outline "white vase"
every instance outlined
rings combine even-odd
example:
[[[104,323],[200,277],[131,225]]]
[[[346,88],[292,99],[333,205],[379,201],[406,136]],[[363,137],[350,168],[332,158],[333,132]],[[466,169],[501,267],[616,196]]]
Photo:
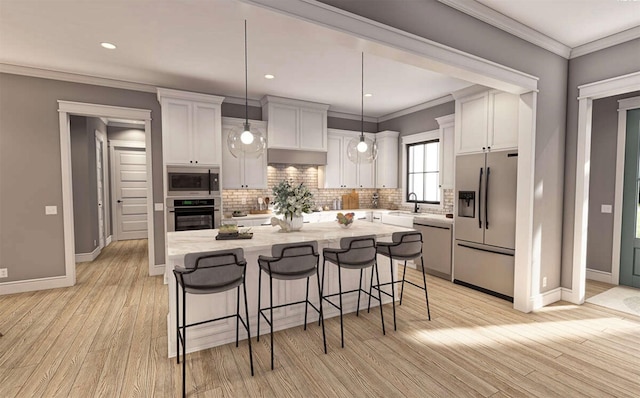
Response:
[[[294,216],[290,218],[286,216],[285,215],[284,220],[288,227],[287,232],[300,230],[303,226],[303,217],[301,216]]]

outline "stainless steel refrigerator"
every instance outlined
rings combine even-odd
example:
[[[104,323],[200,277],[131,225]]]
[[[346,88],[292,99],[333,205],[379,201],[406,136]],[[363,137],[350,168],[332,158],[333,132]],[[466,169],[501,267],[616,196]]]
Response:
[[[456,202],[455,221],[454,273],[454,282],[509,300],[513,301],[516,204],[517,170],[517,151],[500,151],[480,154],[461,155],[456,158],[455,198]]]

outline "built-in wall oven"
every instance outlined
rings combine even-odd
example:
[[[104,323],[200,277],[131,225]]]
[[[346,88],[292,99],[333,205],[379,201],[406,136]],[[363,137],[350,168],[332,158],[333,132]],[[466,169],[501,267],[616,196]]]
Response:
[[[213,197],[220,197],[220,171],[219,167],[189,167],[167,166],[167,196],[172,197]]]
[[[219,227],[221,219],[221,201],[220,197],[213,197],[209,198],[195,198],[189,199],[167,198],[167,232],[196,230],[205,229],[214,229]]]

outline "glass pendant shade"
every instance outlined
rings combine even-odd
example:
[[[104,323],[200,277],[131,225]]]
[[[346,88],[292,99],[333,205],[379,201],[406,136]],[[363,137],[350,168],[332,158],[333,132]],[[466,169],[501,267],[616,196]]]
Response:
[[[347,143],[347,154],[350,161],[354,163],[366,164],[371,163],[377,158],[377,145],[374,141],[367,137],[361,135],[353,138]]]
[[[245,123],[245,129],[233,128],[229,133],[227,137],[227,146],[232,155],[237,158],[243,157],[248,158],[258,158],[264,153],[267,144],[265,134],[259,129],[246,130],[247,125]]]

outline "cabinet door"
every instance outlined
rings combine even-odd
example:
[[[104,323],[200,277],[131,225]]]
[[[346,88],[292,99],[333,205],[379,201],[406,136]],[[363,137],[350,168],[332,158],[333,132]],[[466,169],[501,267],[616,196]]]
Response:
[[[162,107],[164,162],[166,164],[189,164],[193,162],[192,153],[191,120],[191,115],[192,109],[191,104],[187,101],[169,99],[165,99],[162,103]]]
[[[457,133],[456,138],[457,154],[467,153],[481,152],[487,147],[488,115],[488,93],[483,93],[458,100],[456,103],[456,117],[455,126]]]
[[[398,160],[398,139],[395,137],[384,137],[377,140],[378,150],[378,156],[376,162],[376,188],[397,188]]]
[[[299,110],[295,107],[278,104],[269,104],[269,135],[268,146],[271,148],[276,148],[295,149],[299,148],[298,132],[299,120]]]
[[[368,164],[359,164],[358,169],[359,173],[358,174],[359,179],[358,180],[358,188],[375,188],[375,162]]]
[[[245,158],[244,163],[244,187],[251,189],[267,189],[267,164],[266,153],[264,153],[257,158]]]
[[[327,164],[325,168],[325,181],[324,188],[342,188],[342,183],[341,177],[342,175],[341,165],[342,157],[342,137],[329,135],[328,138]]]
[[[348,157],[346,152],[347,146],[352,137],[343,137],[343,144],[341,153],[342,159],[342,181],[343,187],[350,188],[358,188],[359,172],[357,164],[352,162]]]
[[[216,124],[220,123],[219,116],[220,110],[218,106],[202,103],[193,103],[193,141],[192,139],[194,161],[199,164],[210,165],[219,165],[221,160],[219,154],[221,141],[220,137],[216,132]]]
[[[491,93],[490,104],[490,109],[492,109],[490,116],[488,145],[492,151],[507,149],[514,149],[518,147],[518,118],[519,96],[512,94],[503,92]]]
[[[310,109],[300,108],[300,128],[299,132],[300,138],[300,149],[309,150],[326,150],[326,137],[326,115],[324,111],[319,111]]]
[[[441,143],[441,148],[442,158],[440,173],[441,179],[440,184],[442,189],[454,189],[454,136],[455,134],[453,125],[451,125],[446,127],[442,128]]]
[[[226,141],[229,134],[235,129],[242,128],[236,125],[223,125],[222,141],[224,144],[222,150],[222,189],[238,189],[242,188],[244,183],[242,176],[243,171],[241,165],[241,159],[233,156],[226,145]]]

